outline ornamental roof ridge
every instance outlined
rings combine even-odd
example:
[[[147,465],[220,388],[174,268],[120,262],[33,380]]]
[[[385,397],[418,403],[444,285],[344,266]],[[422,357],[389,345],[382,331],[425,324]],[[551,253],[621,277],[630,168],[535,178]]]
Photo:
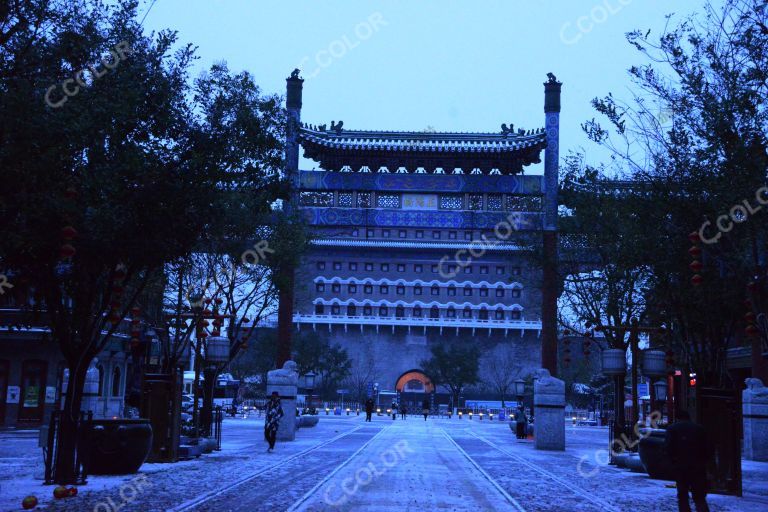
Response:
[[[405,138],[411,138],[444,140],[452,138],[463,138],[503,140],[519,140],[544,138],[544,128],[538,128],[526,130],[519,130],[515,132],[502,130],[495,132],[442,132],[420,131],[362,130],[349,130],[345,129],[337,130],[327,129],[326,125],[317,126],[302,124],[301,129],[302,134],[309,135],[323,139],[368,139],[395,140]]]

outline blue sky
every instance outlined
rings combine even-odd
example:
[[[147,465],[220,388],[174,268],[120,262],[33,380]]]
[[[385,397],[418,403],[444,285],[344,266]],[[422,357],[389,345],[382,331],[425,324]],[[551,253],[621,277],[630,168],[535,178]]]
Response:
[[[200,70],[224,59],[233,71],[249,70],[265,92],[284,94],[285,79],[294,68],[301,66],[305,78],[303,120],[317,125],[341,119],[347,129],[467,131],[498,131],[502,122],[528,129],[544,126],[543,85],[547,72],[554,72],[562,82],[561,157],[570,149],[584,148],[594,162],[608,157],[586,139],[579,124],[595,116],[589,100],[611,92],[620,98],[630,99],[630,83],[626,70],[632,65],[646,62],[644,57],[626,43],[625,32],[637,28],[658,34],[666,23],[665,14],[675,13],[675,20],[701,10],[704,0],[675,0],[393,0],[157,0],[145,21],[146,29],[172,28],[179,32],[181,42],[197,44]],[[311,168],[313,163],[306,161],[302,168]]]

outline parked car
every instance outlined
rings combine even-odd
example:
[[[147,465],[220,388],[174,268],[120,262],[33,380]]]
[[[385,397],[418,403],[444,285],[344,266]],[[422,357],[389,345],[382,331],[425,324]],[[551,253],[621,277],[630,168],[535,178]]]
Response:
[[[193,395],[186,394],[182,395],[181,410],[185,412],[189,412],[193,410],[194,399]],[[198,407],[202,407],[202,400],[200,397],[198,400]]]

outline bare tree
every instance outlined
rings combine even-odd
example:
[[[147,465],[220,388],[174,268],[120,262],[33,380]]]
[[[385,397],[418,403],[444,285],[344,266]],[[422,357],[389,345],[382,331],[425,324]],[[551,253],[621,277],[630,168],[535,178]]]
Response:
[[[514,381],[521,377],[523,366],[511,345],[504,344],[499,346],[494,352],[489,353],[485,359],[484,378],[483,380],[485,385],[501,398],[502,407],[505,407],[505,400],[514,390]]]

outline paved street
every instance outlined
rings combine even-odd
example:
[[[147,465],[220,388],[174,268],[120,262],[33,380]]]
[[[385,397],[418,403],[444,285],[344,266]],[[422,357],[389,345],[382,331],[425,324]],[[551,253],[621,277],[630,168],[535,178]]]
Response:
[[[227,419],[223,450],[196,460],[170,465],[146,463],[141,472],[142,485],[137,485],[135,477],[92,477],[76,498],[55,502],[50,498],[52,487],[39,485],[42,466],[34,437],[28,433],[1,433],[2,442],[13,436],[14,443],[0,442],[0,483],[3,496],[0,510],[19,510],[20,497],[35,493],[41,500],[40,509],[62,511],[199,511],[343,511],[434,510],[587,511],[676,511],[674,489],[643,475],[594,464],[594,453],[606,445],[605,429],[567,426],[568,450],[564,453],[534,451],[532,441],[517,441],[507,425],[500,422],[410,418],[404,421],[378,417],[371,423],[362,422],[362,416],[322,416],[316,428],[300,430],[294,443],[279,443],[275,453],[266,453],[259,419]],[[745,497],[709,496],[713,511],[749,511],[768,510],[768,465],[744,461]]]

